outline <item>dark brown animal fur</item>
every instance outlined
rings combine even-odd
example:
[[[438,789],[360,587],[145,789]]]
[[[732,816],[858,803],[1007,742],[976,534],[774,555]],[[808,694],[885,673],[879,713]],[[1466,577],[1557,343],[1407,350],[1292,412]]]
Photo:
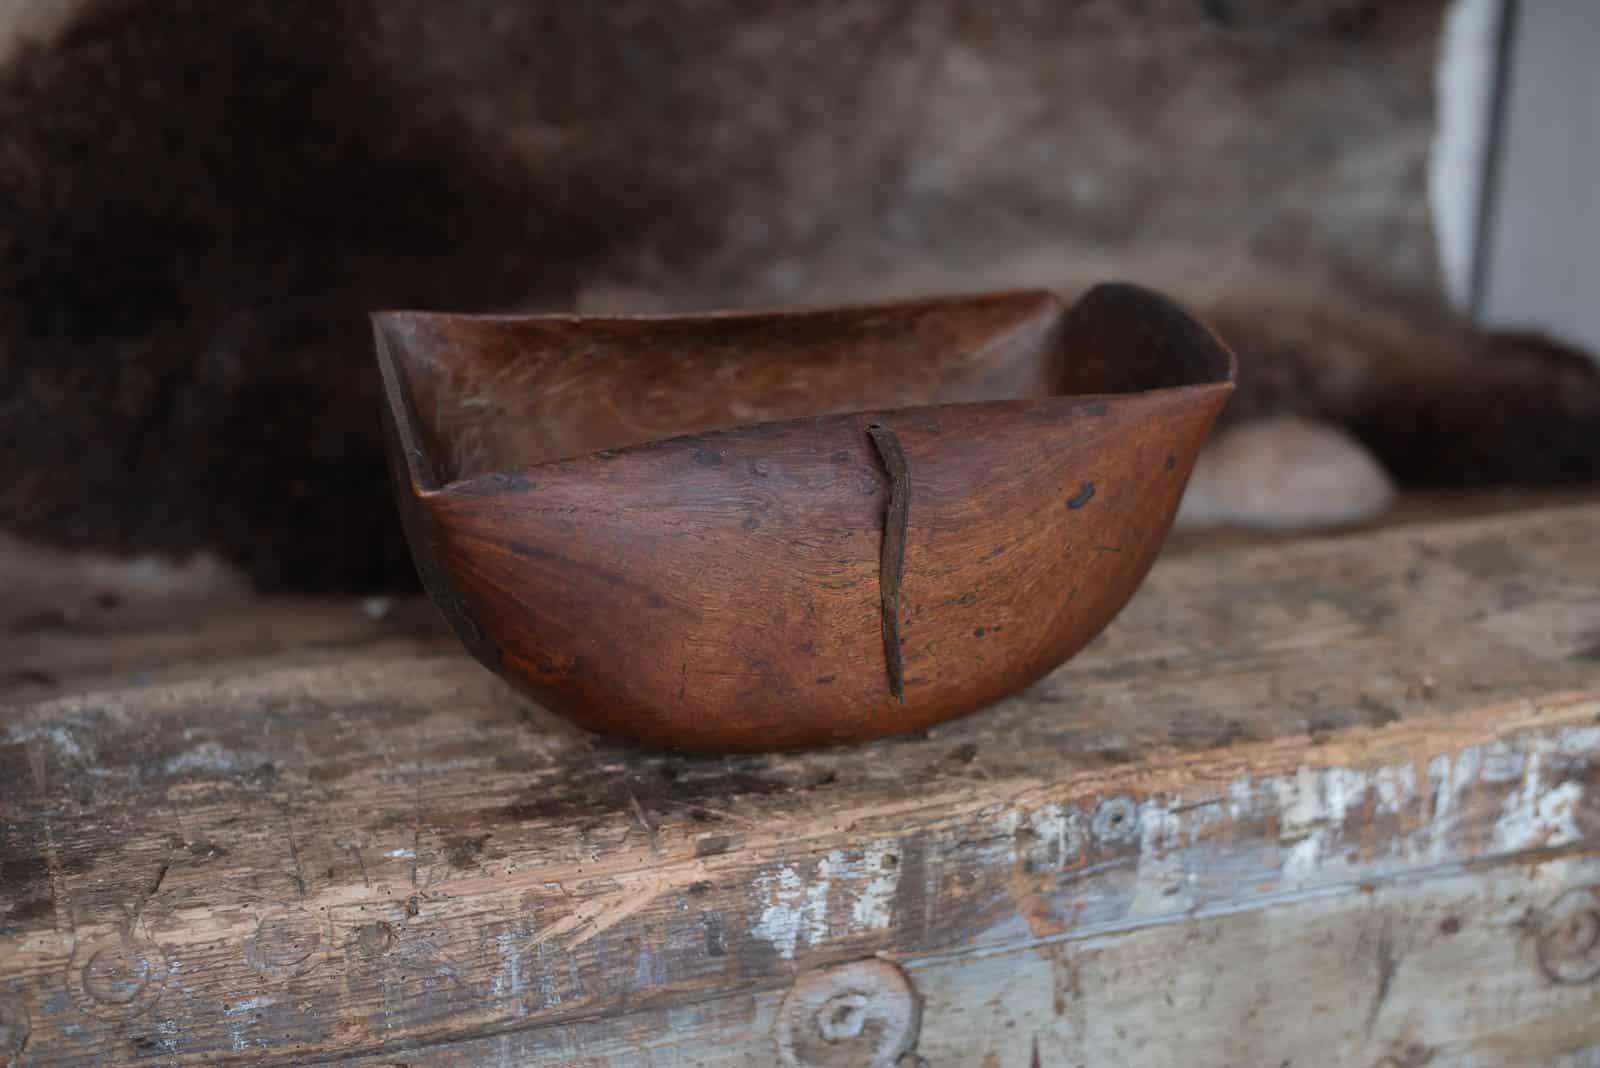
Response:
[[[1438,304],[1422,181],[1441,2],[1158,0],[1110,2],[748,4],[730,0],[612,3],[393,0],[84,0],[55,36],[14,51],[0,77],[0,527],[67,547],[176,553],[215,546],[267,588],[375,589],[413,582],[385,485],[366,312],[373,307],[641,309],[804,302],[1041,281],[1070,288],[1111,273],[1165,285],[1214,318],[1240,351],[1244,375],[1232,418],[1291,409],[1347,424],[1402,478],[1463,481],[1594,476],[1600,468],[1600,387],[1591,366],[1542,340],[1478,336]]]

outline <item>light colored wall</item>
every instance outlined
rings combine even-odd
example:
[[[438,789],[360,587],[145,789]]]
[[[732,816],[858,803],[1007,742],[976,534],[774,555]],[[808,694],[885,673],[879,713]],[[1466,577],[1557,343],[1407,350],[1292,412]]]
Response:
[[[1483,253],[1487,258],[1481,314],[1486,321],[1497,325],[1536,326],[1600,352],[1600,5],[1593,0],[1523,0],[1518,6],[1506,86],[1505,123],[1495,202],[1488,218]]]
[[[1430,163],[1429,192],[1442,273],[1451,301],[1463,311],[1471,307],[1473,267],[1489,140],[1497,61],[1498,35],[1504,0],[1457,0],[1447,18],[1435,80],[1437,96],[1437,125]]]

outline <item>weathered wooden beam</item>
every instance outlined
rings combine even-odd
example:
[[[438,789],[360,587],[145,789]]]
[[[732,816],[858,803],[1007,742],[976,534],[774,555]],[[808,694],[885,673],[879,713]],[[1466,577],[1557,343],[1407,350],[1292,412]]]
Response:
[[[30,1064],[303,1063],[778,1063],[785,1000],[820,969],[875,955],[899,963],[922,1007],[915,1051],[932,1065],[1043,1063],[1545,1064],[1600,1044],[1583,887],[1600,880],[1600,507],[1412,529],[1290,548],[1166,560],[1104,638],[1029,694],[921,736],[783,758],[689,759],[612,748],[548,720],[456,652],[354,646],[335,660],[274,666],[10,707],[0,728],[0,1032]],[[830,1056],[878,1033],[846,1012]]]

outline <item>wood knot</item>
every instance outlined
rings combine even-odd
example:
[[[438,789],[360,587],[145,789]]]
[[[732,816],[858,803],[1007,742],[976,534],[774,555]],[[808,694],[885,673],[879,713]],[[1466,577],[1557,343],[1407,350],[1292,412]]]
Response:
[[[786,995],[779,1010],[775,1038],[780,1063],[791,1068],[814,1068],[845,1064],[867,1068],[892,1068],[916,1043],[920,1022],[920,1005],[908,978],[898,966],[883,960],[868,959],[802,975]]]
[[[1118,796],[1104,799],[1097,807],[1092,817],[1091,826],[1093,836],[1101,846],[1121,846],[1130,844],[1138,839],[1140,822],[1138,805],[1132,797]]]
[[[357,929],[351,940],[356,951],[361,955],[368,958],[377,958],[389,952],[395,941],[394,927],[384,920],[366,924]]]
[[[322,939],[321,925],[310,912],[302,908],[296,907],[269,912],[260,919],[256,930],[244,947],[246,960],[260,975],[271,980],[282,980],[309,970],[319,962]]]
[[[1541,971],[1554,982],[1569,985],[1588,983],[1600,975],[1600,888],[1587,887],[1568,890],[1546,911],[1539,924],[1536,939],[1537,958]]]
[[[1423,1068],[1433,1061],[1436,1050],[1426,1044],[1414,1040],[1396,1042],[1388,1053],[1378,1064],[1377,1068]]]
[[[153,942],[125,931],[119,931],[106,937],[78,942],[68,963],[68,984],[79,1005],[92,1016],[130,1018],[148,1010],[160,996],[168,976],[168,963],[165,951]]]

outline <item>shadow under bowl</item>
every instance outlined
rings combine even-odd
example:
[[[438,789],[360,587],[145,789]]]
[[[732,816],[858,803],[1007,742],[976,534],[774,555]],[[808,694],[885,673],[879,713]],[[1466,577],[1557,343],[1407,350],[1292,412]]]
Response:
[[[703,752],[775,750],[861,740],[926,726],[977,709],[1037,681],[1099,633],[1136,591],[1166,537],[1200,446],[1234,386],[1234,357],[1211,332],[1166,298],[1133,285],[1102,284],[1068,309],[1050,292],[1017,292],[821,310],[625,318],[378,313],[373,316],[395,490],[414,558],[427,591],[475,657],[547,707],[588,728],[650,746]]]

